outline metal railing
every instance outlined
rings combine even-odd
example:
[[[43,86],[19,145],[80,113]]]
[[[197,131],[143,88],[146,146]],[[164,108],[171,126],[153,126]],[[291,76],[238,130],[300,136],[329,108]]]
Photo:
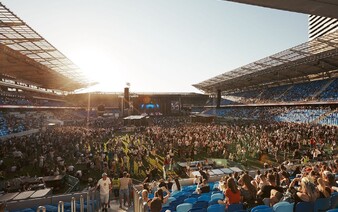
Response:
[[[59,201],[58,206],[58,212],[64,212],[64,202],[63,201]]]
[[[132,187],[133,197],[133,204],[134,212],[144,212],[143,200],[141,196],[142,188],[143,187],[139,185],[135,185]]]
[[[76,201],[75,197],[72,197],[71,202],[71,212],[76,212]]]
[[[41,212],[46,212],[46,208],[44,206],[40,206],[37,208],[37,212],[43,211]]]
[[[84,194],[87,198],[86,197],[87,203],[86,201],[87,208],[86,206],[86,211],[90,212],[94,212],[99,210],[100,205],[99,205],[99,201],[95,201],[99,199],[96,191],[88,191],[88,192]],[[79,198],[80,204],[79,203],[80,211],[81,212],[85,212],[85,206],[84,196],[81,194]],[[71,212],[76,212],[78,208],[77,209],[76,199],[77,198],[73,197],[71,199]],[[61,201],[61,199],[58,203],[58,212],[64,212],[64,201]],[[41,212],[46,212],[46,208],[43,206],[39,206],[37,210],[37,212],[43,211]],[[95,202],[97,202],[98,204],[95,204]]]
[[[80,212],[84,212],[84,199],[82,195],[80,197]],[[76,212],[76,208],[75,211]]]
[[[70,175],[66,175],[66,182],[69,186],[69,187],[65,193],[65,194],[73,192],[76,190],[77,190],[79,183],[80,182],[79,179]]]

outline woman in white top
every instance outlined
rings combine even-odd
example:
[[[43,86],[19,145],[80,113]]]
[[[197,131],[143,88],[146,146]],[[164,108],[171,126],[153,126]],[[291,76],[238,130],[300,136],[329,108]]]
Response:
[[[175,177],[174,182],[172,186],[172,192],[176,191],[180,191],[181,190],[181,186],[179,181],[177,177],[176,179]]]

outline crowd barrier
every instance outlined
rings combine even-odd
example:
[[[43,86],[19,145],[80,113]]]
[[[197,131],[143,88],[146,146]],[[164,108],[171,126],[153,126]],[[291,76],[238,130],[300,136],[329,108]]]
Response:
[[[99,210],[100,206],[99,195],[97,191],[88,191],[84,192],[53,196],[50,196],[43,198],[30,199],[22,201],[13,201],[7,202],[6,207],[6,211],[15,211],[22,210],[28,208],[36,208],[38,205],[37,211],[46,211],[46,207],[53,207],[53,208],[57,207],[58,212],[65,212],[65,203],[70,203],[71,212],[75,212],[78,211],[83,212],[85,211],[90,212],[94,212]]]

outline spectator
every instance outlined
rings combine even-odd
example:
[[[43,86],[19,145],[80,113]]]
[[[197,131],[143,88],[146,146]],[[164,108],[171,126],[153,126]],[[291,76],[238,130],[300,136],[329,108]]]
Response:
[[[223,204],[227,205],[240,203],[241,199],[241,194],[240,189],[239,191],[235,182],[234,178],[230,177],[227,181],[228,188],[226,190],[225,195],[225,199],[223,200],[219,200],[218,202],[219,204]]]
[[[172,192],[179,191],[181,191],[181,186],[179,181],[177,177],[176,179],[175,177],[174,182],[172,186]]]
[[[263,200],[265,198],[270,198],[271,190],[274,189],[282,193],[283,193],[283,189],[280,187],[276,185],[275,177],[274,174],[270,173],[269,173],[267,177],[268,179],[268,183],[270,184],[262,186],[260,190],[257,193],[257,195],[259,200]]]
[[[129,187],[131,184],[131,180],[132,179],[128,178],[127,172],[123,172],[123,176],[124,177],[120,178],[120,187],[119,191],[120,207],[122,210],[122,205],[123,201],[121,200],[124,200],[124,205],[125,207],[125,202],[128,202],[129,205],[130,201],[130,198],[129,193],[130,195]],[[130,205],[127,206],[130,207]]]
[[[100,199],[102,207],[102,211],[106,211],[107,212],[108,208],[109,198],[109,193],[112,188],[111,182],[109,178],[108,178],[106,173],[104,173],[103,172],[102,177],[98,182],[95,188],[95,191],[99,186],[100,190]]]
[[[196,190],[196,191],[198,194],[205,193],[209,193],[210,191],[210,185],[208,184],[206,179],[203,179],[202,183],[199,184]]]

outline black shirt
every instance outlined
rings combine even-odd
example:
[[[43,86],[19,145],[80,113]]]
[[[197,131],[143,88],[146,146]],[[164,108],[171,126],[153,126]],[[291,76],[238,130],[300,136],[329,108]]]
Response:
[[[203,178],[204,179],[208,180],[208,176],[207,175],[204,171],[201,170],[199,171],[201,175]]]
[[[153,199],[152,200],[150,204],[150,211],[153,212],[160,212],[162,208],[162,200],[156,197]]]
[[[260,196],[259,197],[260,199],[269,198],[270,198],[271,190],[274,189],[282,193],[284,192],[282,187],[269,185],[264,185],[261,189],[262,192]]]
[[[165,187],[167,188],[167,184],[165,182],[161,182],[158,187],[160,188]]]
[[[209,193],[210,191],[210,186],[209,185],[205,185],[201,187],[200,186],[201,193]]]
[[[172,182],[168,182],[167,185],[167,189],[169,190],[173,189],[172,188],[173,183]]]

